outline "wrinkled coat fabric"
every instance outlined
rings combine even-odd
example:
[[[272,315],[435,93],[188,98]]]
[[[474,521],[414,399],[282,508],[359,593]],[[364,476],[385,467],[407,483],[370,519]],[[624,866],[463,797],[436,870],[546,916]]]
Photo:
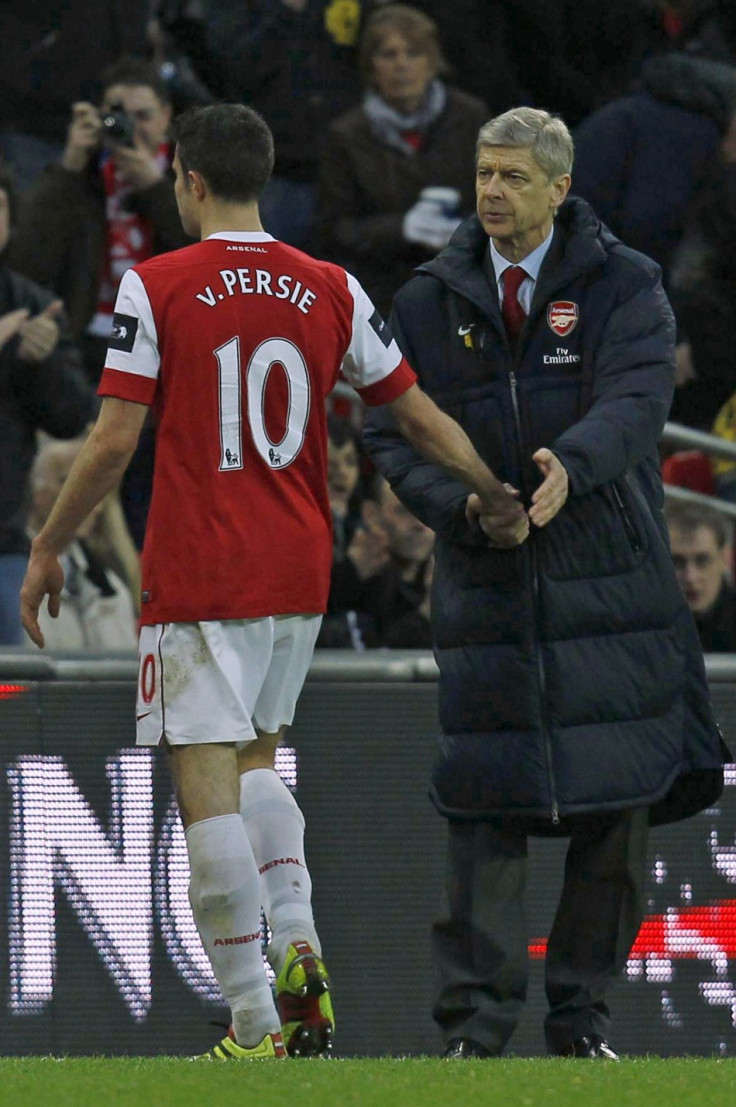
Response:
[[[695,625],[674,577],[661,510],[663,500],[656,445],[671,403],[673,319],[654,262],[620,244],[599,222],[585,202],[574,198],[563,205],[516,351],[506,339],[496,293],[488,278],[488,240],[475,216],[461,226],[448,247],[397,294],[393,332],[430,396],[465,428],[479,453],[499,477],[520,489],[526,505],[541,479],[530,456],[543,445],[554,450],[571,479],[569,499],[556,518],[515,550],[491,549],[479,528],[464,521],[465,488],[416,454],[392,428],[389,414],[373,412],[365,429],[368,450],[403,502],[438,533],[431,619],[440,674],[440,750],[433,776],[433,797],[440,811],[451,817],[526,816],[550,833],[571,814],[649,805],[653,823],[681,818],[710,804],[722,789],[723,746],[711,712]]]

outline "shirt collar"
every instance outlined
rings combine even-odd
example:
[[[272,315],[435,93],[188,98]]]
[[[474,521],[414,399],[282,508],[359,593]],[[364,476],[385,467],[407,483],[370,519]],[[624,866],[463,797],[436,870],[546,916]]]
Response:
[[[255,243],[276,241],[271,234],[261,231],[242,231],[231,230],[227,231],[216,232],[208,236],[204,241],[213,240],[226,240],[230,241]]]
[[[534,250],[518,263],[509,261],[501,255],[495,246],[493,239],[489,239],[490,253],[497,283],[506,269],[516,264],[521,266],[532,280],[536,281],[544,258],[551,245],[554,231],[554,225],[545,240]]]

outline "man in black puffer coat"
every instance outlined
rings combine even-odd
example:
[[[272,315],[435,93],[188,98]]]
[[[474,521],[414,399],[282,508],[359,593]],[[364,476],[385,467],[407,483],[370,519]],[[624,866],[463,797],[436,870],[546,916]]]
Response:
[[[712,803],[722,788],[723,745],[711,713],[696,629],[674,576],[661,509],[663,496],[655,448],[672,399],[674,325],[656,264],[615,240],[584,201],[568,197],[573,144],[565,124],[536,109],[521,108],[490,121],[479,134],[477,176],[478,215],[461,225],[448,247],[401,290],[395,301],[393,333],[430,395],[463,425],[487,465],[519,492],[532,524],[527,538],[515,546],[497,519],[478,514],[461,487],[421,460],[381,416],[371,417],[365,438],[374,460],[401,500],[438,534],[431,620],[440,675],[440,750],[432,782],[433,800],[450,825],[446,915],[433,928],[440,988],[435,1013],[452,1057],[498,1055],[515,1027],[526,993],[527,955],[522,896],[528,833],[570,833],[564,888],[548,945],[546,1041],[550,1053],[610,1058],[606,992],[624,965],[640,924],[648,823],[682,818]]]

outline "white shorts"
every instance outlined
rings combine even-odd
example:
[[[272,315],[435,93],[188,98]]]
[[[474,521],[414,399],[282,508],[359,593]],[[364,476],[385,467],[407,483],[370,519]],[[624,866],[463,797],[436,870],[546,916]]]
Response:
[[[224,742],[243,746],[257,737],[256,731],[272,733],[292,723],[297,700],[308,670],[322,619],[321,615],[296,615],[253,619],[160,624],[141,627],[139,646],[139,672],[137,698],[137,746],[154,746],[166,742],[177,745]]]

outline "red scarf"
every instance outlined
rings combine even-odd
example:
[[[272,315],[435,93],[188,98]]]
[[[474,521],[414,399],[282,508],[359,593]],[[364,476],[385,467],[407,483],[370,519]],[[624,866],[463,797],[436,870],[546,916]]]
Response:
[[[114,160],[110,155],[102,164],[101,171],[105,195],[106,233],[106,248],[104,253],[99,285],[96,314],[89,326],[89,332],[109,337],[112,317],[119,283],[126,271],[152,256],[154,236],[151,221],[136,213],[126,210],[124,203],[131,190],[116,167]],[[170,167],[170,148],[168,143],[162,143],[154,154],[158,167],[165,172]]]

